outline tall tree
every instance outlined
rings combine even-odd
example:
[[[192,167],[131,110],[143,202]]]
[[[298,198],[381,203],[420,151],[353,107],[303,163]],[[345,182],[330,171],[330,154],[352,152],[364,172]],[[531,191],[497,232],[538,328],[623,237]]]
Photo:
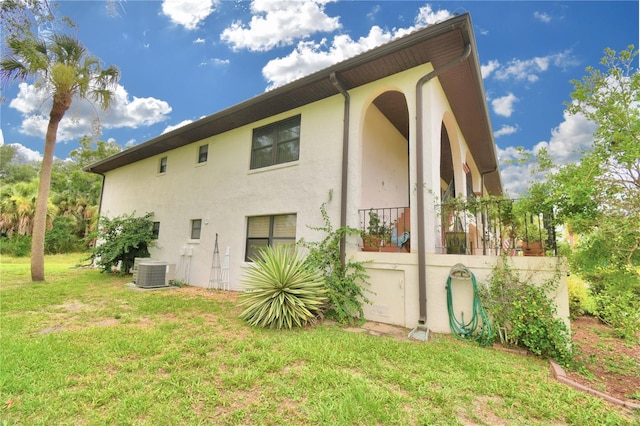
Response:
[[[103,109],[108,108],[120,75],[119,70],[114,66],[103,68],[98,58],[92,56],[78,40],[66,34],[55,34],[48,40],[37,38],[28,33],[22,37],[14,36],[7,41],[8,52],[0,61],[0,77],[3,83],[14,81],[21,81],[33,78],[50,92],[53,100],[46,134],[32,238],[31,263],[31,274],[33,282],[45,280],[44,261],[44,243],[48,197],[50,188],[53,157],[59,123],[70,106],[75,96],[98,102]]]
[[[579,162],[551,168],[546,181],[537,185],[555,205],[559,219],[580,236],[569,257],[573,271],[589,282],[594,298],[597,315],[612,326],[620,336],[633,338],[640,329],[640,72],[637,66],[638,53],[632,45],[619,53],[607,48],[599,68],[588,66],[586,77],[572,81],[574,88],[567,110],[574,114],[582,114],[597,125],[592,146],[583,152]],[[546,163],[551,160],[547,152]]]

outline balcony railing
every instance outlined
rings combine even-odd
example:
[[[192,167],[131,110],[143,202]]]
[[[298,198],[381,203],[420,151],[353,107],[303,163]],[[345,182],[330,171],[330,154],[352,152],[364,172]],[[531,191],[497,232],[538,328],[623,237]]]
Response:
[[[534,256],[557,255],[555,223],[552,210],[546,213],[531,211],[522,205],[518,205],[518,200],[506,199],[472,199],[467,200],[453,199],[437,206],[441,238],[436,244],[437,252],[452,254],[497,255],[501,254]]]
[[[530,212],[517,206],[517,200],[503,199],[475,199],[465,200],[453,199],[435,207],[438,216],[435,246],[437,253],[448,254],[491,255],[557,255],[556,234],[553,213]],[[394,207],[392,208],[372,208],[359,210],[359,217],[363,251],[410,252],[411,246],[411,227],[409,207]]]
[[[360,226],[362,233],[362,247],[363,251],[402,252],[410,253],[411,235],[410,211],[409,207],[393,207],[391,208],[372,208],[359,210]]]

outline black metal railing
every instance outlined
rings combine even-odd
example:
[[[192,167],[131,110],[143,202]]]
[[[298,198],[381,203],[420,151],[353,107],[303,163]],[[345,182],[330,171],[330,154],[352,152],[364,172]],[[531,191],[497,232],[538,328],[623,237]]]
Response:
[[[367,251],[410,252],[411,228],[411,224],[410,211],[409,207],[393,207],[391,208],[372,208],[359,210],[359,215],[360,229],[362,233],[362,250]]]
[[[553,212],[537,212],[524,208],[515,199],[470,198],[468,199],[451,199],[436,206],[438,231],[435,245],[437,253],[479,255],[557,255],[556,233]],[[391,208],[371,208],[359,210],[359,221],[362,234],[362,251],[410,252],[411,244],[411,223],[409,207],[393,207]]]
[[[457,254],[498,255],[502,254],[539,256],[546,255],[557,255],[557,247],[554,215],[551,208],[549,212],[532,211],[513,199],[471,198],[449,200],[437,206],[441,231],[440,241],[436,243],[437,251],[441,253]]]

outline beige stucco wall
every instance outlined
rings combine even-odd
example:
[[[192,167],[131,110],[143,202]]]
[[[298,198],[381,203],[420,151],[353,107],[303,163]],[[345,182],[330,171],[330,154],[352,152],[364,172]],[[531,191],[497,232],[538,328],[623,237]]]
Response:
[[[408,173],[409,161],[408,142],[404,137],[388,120],[375,105],[371,104],[366,112],[362,138],[362,200],[359,206],[364,209],[371,208],[406,207],[409,203],[409,188]]]
[[[333,224],[338,227],[341,183],[342,133],[344,99],[341,94],[332,97],[138,162],[106,173],[101,214],[112,217],[121,214],[154,212],[153,221],[160,221],[160,234],[157,247],[151,249],[153,257],[176,265],[176,276],[195,286],[208,287],[213,257],[215,234],[219,234],[220,257],[230,248],[230,288],[238,290],[244,262],[246,238],[246,220],[247,216],[297,213],[297,239],[316,240],[321,237],[307,226],[321,225],[319,207],[328,197],[329,191],[333,191],[333,201],[327,208]],[[415,82],[432,69],[431,65],[425,65],[377,81],[350,91],[351,113],[348,167],[347,225],[359,228],[357,212],[361,207],[363,179],[362,148],[366,114],[375,98],[387,90],[397,90],[405,94],[410,120],[410,139],[408,149],[410,168],[410,182],[403,188],[401,183],[394,181],[405,198],[408,191],[412,206],[416,203],[415,163]],[[300,157],[298,161],[251,171],[249,167],[252,129],[301,113]],[[426,123],[439,123],[448,105],[441,89],[432,94],[443,98],[428,101],[439,108],[425,109]],[[402,138],[390,125],[381,121],[375,130],[397,142]],[[203,219],[201,240],[189,240],[191,219]],[[196,163],[198,148],[205,143],[209,144],[208,162],[202,165]],[[157,174],[159,161],[164,156],[168,157],[166,174]],[[425,161],[430,165],[438,156],[425,155]],[[437,139],[425,143],[439,147],[439,129]],[[412,209],[412,223],[417,220],[416,209]],[[427,86],[440,86],[436,78]],[[439,174],[434,163],[431,174]],[[402,164],[406,156],[396,160]]]
[[[401,254],[352,252],[353,260],[367,262],[365,266],[369,275],[369,292],[367,296],[372,303],[364,307],[365,317],[370,320],[412,328],[418,325],[419,318],[418,259],[417,254]],[[427,318],[426,325],[433,331],[439,333],[450,333],[447,305],[446,283],[450,269],[459,262],[469,268],[476,278],[478,286],[485,285],[493,267],[500,258],[493,256],[476,256],[428,254],[426,260],[427,306]],[[548,295],[556,303],[558,316],[569,326],[568,295],[565,268],[560,258],[530,257],[511,257],[507,259],[519,274],[537,284],[552,277],[560,270],[560,280],[557,289]],[[460,280],[452,280],[453,304],[456,315],[463,313],[465,318],[471,318],[473,293],[471,283]]]
[[[336,96],[168,152],[106,173],[101,214],[112,216],[124,214],[154,212],[153,220],[161,222],[158,245],[151,250],[153,257],[176,265],[176,277],[196,286],[208,287],[212,264],[215,238],[218,233],[221,261],[228,246],[231,253],[229,271],[231,290],[239,290],[245,253],[247,216],[293,213],[297,215],[296,238],[314,241],[323,237],[308,227],[321,225],[320,207],[333,190],[333,201],[326,206],[334,227],[339,226],[344,97]],[[444,120],[451,139],[457,185],[464,185],[462,164],[465,160],[477,171],[437,78],[424,85],[424,149],[425,181],[418,184],[416,177],[416,81],[432,70],[431,65],[424,65],[349,91],[351,105],[349,134],[350,144],[348,163],[347,225],[359,228],[358,209],[402,205],[396,189],[416,207],[417,186],[425,187],[425,217],[417,218],[418,208],[411,208],[412,229],[417,231],[417,220],[424,220],[427,258],[427,325],[435,332],[448,332],[445,283],[449,268],[459,261],[470,267],[480,282],[488,275],[496,257],[434,255],[440,226],[434,206],[438,201],[440,182],[440,131]],[[373,304],[364,307],[367,319],[413,328],[419,318],[418,289],[417,244],[412,244],[412,253],[364,253],[357,250],[358,237],[348,240],[348,254],[358,260],[368,261]],[[369,188],[366,183],[375,167],[367,167],[376,161],[399,168],[408,160],[402,155],[388,163],[375,156],[363,162],[363,146],[367,137],[375,143],[389,142],[407,143],[370,102],[387,90],[400,91],[405,95],[410,122],[408,148],[409,182],[401,182],[401,173],[396,173],[389,183],[395,188],[385,188],[388,204],[361,205],[381,193],[379,188]],[[252,130],[301,113],[300,157],[298,161],[249,171]],[[540,278],[550,272],[549,259],[514,258],[518,268],[536,270]],[[566,280],[562,282],[555,296],[560,317],[568,318]],[[204,220],[200,240],[189,240],[191,219]],[[457,311],[470,304],[471,294],[463,288],[455,294]],[[207,164],[196,165],[198,149],[204,142],[210,145]],[[167,173],[158,175],[159,159],[168,156]]]
[[[274,117],[121,168],[106,174],[102,214],[114,216],[135,211],[138,215],[154,211],[153,221],[160,221],[160,233],[157,246],[151,250],[153,257],[176,264],[176,276],[193,285],[207,287],[213,259],[215,235],[219,233],[219,246],[222,259],[228,246],[230,250],[230,283],[232,289],[240,289],[239,279],[244,262],[247,216],[297,213],[296,237],[314,240],[320,238],[307,225],[321,225],[320,205],[327,200],[330,189],[334,191],[334,201],[326,207],[334,223],[338,223],[341,170],[343,100],[341,95]],[[298,161],[256,170],[249,170],[250,154],[253,128],[268,124],[301,113],[300,157]],[[190,240],[190,220],[202,218],[203,222],[201,239]],[[202,165],[196,164],[198,147],[209,142],[208,162]],[[157,172],[160,157],[168,155],[167,172],[161,176]]]

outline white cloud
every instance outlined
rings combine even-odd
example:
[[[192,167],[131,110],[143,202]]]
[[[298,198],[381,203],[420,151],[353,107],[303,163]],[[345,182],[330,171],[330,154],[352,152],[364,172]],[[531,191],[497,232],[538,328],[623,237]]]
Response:
[[[203,44],[205,43],[205,39],[201,38],[197,38],[192,42],[195,44]]]
[[[498,138],[502,136],[509,135],[516,133],[518,130],[518,126],[504,125],[501,128],[493,133],[494,137],[494,138]]]
[[[577,161],[580,157],[581,152],[591,147],[593,140],[593,135],[596,129],[596,125],[580,114],[572,115],[565,111],[564,114],[564,121],[551,131],[551,137],[549,142],[541,142],[533,148],[536,153],[541,147],[545,147],[553,160],[559,164],[565,164]]]
[[[188,30],[193,30],[197,28],[201,22],[214,12],[219,2],[218,0],[164,0],[162,3],[162,13],[170,18],[173,23],[181,25]]]
[[[551,22],[552,18],[550,15],[544,12],[540,12],[536,11],[535,13],[534,11],[534,18],[544,23],[548,23]]]
[[[12,143],[7,145],[16,148],[16,157],[13,161],[17,163],[22,163],[34,161],[42,161],[42,155],[38,152],[26,147],[19,143]],[[1,130],[0,131],[0,146],[5,144],[4,143]]]
[[[225,66],[230,64],[230,59],[212,58],[210,59],[204,60],[198,65],[201,66]]]
[[[188,120],[184,120],[179,123],[175,125],[169,125],[160,133],[163,134],[167,133],[176,129],[184,126],[193,122],[193,120],[186,119]]]
[[[367,17],[371,20],[375,19],[376,15],[380,12],[381,8],[381,6],[379,5],[375,5],[367,15]]]
[[[318,70],[339,62],[414,31],[419,27],[435,23],[452,16],[451,12],[444,10],[434,12],[429,4],[420,9],[414,21],[415,25],[404,28],[394,28],[390,30],[384,30],[376,25],[372,27],[367,35],[354,40],[347,33],[334,36],[331,42],[326,38],[318,42],[310,41],[300,41],[295,48],[289,55],[271,60],[263,67],[262,74],[269,83],[268,90],[282,85]]]
[[[519,100],[513,93],[509,93],[508,95],[498,98],[492,100],[491,103],[493,109],[496,114],[506,117],[510,117],[513,112],[514,108],[514,104]]]
[[[518,59],[513,59],[503,66],[496,61],[490,61],[492,73],[497,80],[525,80],[530,82],[534,82],[538,80],[540,74],[549,70],[550,66],[557,67],[563,69],[570,66],[574,66],[578,64],[577,60],[573,57],[570,50],[541,57],[536,57],[529,59],[522,60]]]
[[[130,98],[124,87],[119,85],[115,90],[114,96],[109,110],[103,111],[99,106],[93,105],[87,100],[75,98],[70,108],[65,114],[58,128],[57,141],[61,142],[76,139],[84,135],[95,133],[95,128],[97,121],[102,128],[113,128],[149,126],[165,120],[172,109],[167,102],[153,98]],[[20,132],[32,136],[44,137],[49,120],[48,116],[51,108],[51,98],[47,91],[24,82],[19,84],[19,90],[17,96],[8,105],[21,112],[23,117]]]
[[[563,121],[556,128],[552,129],[549,141],[541,141],[530,150],[525,150],[523,153],[534,156],[544,147],[553,160],[554,164],[562,165],[578,161],[581,157],[580,153],[584,150],[589,149],[593,142],[593,135],[597,126],[581,115],[570,115],[565,111]],[[530,161],[523,164],[515,162],[523,157],[514,146],[503,149],[498,149],[498,154],[503,185],[506,192],[513,197],[525,192],[529,182],[541,178],[534,174],[535,163]]]
[[[332,42],[329,46],[327,40],[323,39],[319,42],[303,41],[299,42],[296,48],[287,56],[270,60],[265,66],[262,71],[263,76],[270,82],[270,88],[279,86],[353,56],[394,39],[394,34],[383,30],[375,25],[366,36],[354,41],[349,35],[339,35],[334,37]]]
[[[333,0],[309,0],[305,1],[271,0],[254,0],[251,5],[252,17],[250,22],[246,25],[240,21],[236,21],[223,31],[220,38],[234,49],[247,49],[253,51],[266,51],[276,47],[290,45],[299,39],[303,39],[316,32],[330,32],[342,27],[338,17],[331,17],[326,14],[324,9],[326,4]]]
[[[452,13],[445,9],[443,9],[436,11],[433,10],[430,4],[428,4],[420,8],[417,16],[415,22],[418,27],[422,27],[437,23],[449,19],[452,15]]]
[[[481,65],[481,74],[483,79],[489,77],[494,71],[500,67],[499,61],[495,60],[491,60],[485,65]]]

